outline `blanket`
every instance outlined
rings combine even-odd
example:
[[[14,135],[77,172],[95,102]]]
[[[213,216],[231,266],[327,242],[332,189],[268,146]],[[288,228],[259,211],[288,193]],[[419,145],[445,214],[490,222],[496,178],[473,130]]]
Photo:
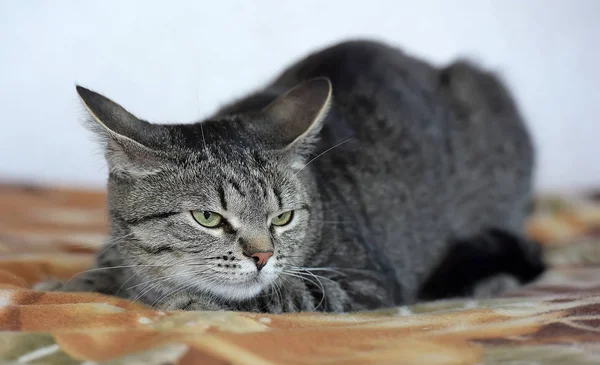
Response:
[[[482,300],[446,300],[361,313],[333,314],[304,313],[277,315],[224,312],[167,312],[151,309],[140,304],[99,294],[38,292],[29,288],[47,278],[68,279],[88,268],[106,236],[107,228],[104,192],[40,188],[24,186],[0,186],[0,364],[147,364],[406,364],[600,364],[600,200],[598,196],[576,196],[540,197],[533,215],[527,225],[528,234],[543,243],[550,270],[534,283],[497,298]]]

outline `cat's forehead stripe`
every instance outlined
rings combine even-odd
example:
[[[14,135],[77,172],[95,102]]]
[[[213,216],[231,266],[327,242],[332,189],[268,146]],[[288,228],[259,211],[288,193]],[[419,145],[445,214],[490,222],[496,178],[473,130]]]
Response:
[[[218,189],[219,196],[220,202],[222,209],[226,211],[227,209],[227,203],[225,193],[225,191],[222,185],[220,185]]]

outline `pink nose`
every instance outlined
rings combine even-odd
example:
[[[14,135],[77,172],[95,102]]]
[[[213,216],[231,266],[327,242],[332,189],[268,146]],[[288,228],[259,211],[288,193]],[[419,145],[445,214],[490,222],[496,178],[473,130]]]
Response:
[[[254,260],[258,270],[260,271],[267,263],[269,259],[269,258],[273,256],[273,252],[271,251],[267,251],[269,252],[258,252],[249,254],[245,253],[244,254],[249,257],[250,257]]]

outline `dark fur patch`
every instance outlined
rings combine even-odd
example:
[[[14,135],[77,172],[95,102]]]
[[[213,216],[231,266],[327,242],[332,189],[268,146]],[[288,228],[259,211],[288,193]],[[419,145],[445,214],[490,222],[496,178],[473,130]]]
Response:
[[[523,283],[530,282],[539,276],[545,269],[539,245],[505,231],[497,229],[490,229],[474,237],[453,242],[448,252],[439,266],[422,287],[419,295],[420,299],[427,300],[465,296],[471,294],[476,284],[482,280],[500,274],[508,274],[513,276]]]
[[[227,210],[227,204],[225,196],[225,192],[223,187],[224,186],[220,185],[218,190],[220,202],[221,206],[223,210]]]

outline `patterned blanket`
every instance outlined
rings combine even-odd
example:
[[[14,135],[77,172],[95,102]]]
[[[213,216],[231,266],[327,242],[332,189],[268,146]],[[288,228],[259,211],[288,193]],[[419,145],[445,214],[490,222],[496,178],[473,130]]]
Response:
[[[151,310],[137,303],[94,294],[52,293],[33,292],[29,289],[37,282],[52,277],[67,279],[87,268],[106,235],[104,196],[101,192],[41,189],[0,185],[0,364],[11,364],[360,364],[599,364],[600,359],[600,200],[596,197],[545,198],[539,200],[536,212],[528,224],[528,232],[544,244],[547,260],[553,268],[536,283],[499,298],[488,300],[461,300],[443,301],[371,312],[336,315],[307,313],[303,314],[271,315],[238,313],[166,312]]]

